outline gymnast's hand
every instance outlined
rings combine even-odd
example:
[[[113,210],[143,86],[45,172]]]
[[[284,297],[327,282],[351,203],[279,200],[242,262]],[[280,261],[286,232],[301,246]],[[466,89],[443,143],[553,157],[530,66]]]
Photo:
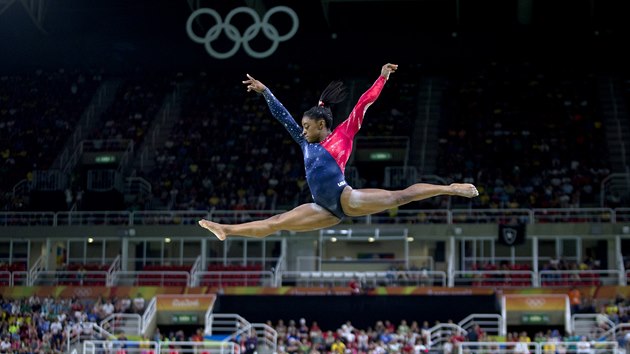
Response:
[[[266,88],[266,86],[264,85],[259,81],[255,79],[250,75],[246,74],[248,78],[247,80],[242,81],[242,83],[247,85],[247,92],[254,91],[258,93],[262,93]]]
[[[387,79],[389,79],[389,75],[397,70],[398,66],[397,64],[393,64],[389,63],[382,66],[381,75],[382,76]]]

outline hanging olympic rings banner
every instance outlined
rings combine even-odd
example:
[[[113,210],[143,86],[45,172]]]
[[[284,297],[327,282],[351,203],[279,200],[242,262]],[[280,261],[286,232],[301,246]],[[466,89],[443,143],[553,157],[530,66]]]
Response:
[[[299,18],[294,10],[286,6],[277,6],[268,10],[261,19],[258,13],[249,7],[238,7],[230,11],[224,19],[212,8],[200,8],[194,11],[189,17],[186,24],[187,33],[191,40],[204,46],[209,55],[218,59],[227,59],[237,53],[241,46],[249,56],[259,59],[265,58],[273,54],[281,42],[291,39],[297,31],[299,26]],[[281,35],[276,27],[269,21],[274,14],[284,14],[290,17],[292,25],[290,30],[285,34]],[[263,51],[255,51],[249,43],[261,33],[272,42],[270,47]],[[252,24],[242,31],[231,23],[234,17],[240,14],[248,15],[252,20]],[[222,33],[234,44],[229,50],[222,52],[217,51],[212,44],[217,40]],[[209,17],[215,24],[209,28],[203,36],[198,35],[193,29],[193,24],[197,23],[204,27],[204,19]]]

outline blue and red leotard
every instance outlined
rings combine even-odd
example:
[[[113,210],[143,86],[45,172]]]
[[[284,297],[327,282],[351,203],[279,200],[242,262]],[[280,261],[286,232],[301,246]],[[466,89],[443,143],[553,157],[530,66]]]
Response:
[[[366,111],[372,103],[376,101],[382,90],[386,81],[383,76],[379,76],[373,85],[362,95],[346,120],[339,125],[321,143],[309,143],[302,134],[303,129],[271,92],[268,88],[264,90],[263,94],[274,117],[283,124],[293,138],[301,147],[304,158],[306,177],[314,202],[327,210],[340,219],[346,216],[341,206],[340,197],[343,190],[347,184],[344,173],[346,164],[351,154],[354,136],[360,128]]]

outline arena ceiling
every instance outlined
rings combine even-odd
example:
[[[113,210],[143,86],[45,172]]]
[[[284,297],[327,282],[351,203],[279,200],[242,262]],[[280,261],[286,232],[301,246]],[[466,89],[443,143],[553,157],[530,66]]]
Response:
[[[239,52],[232,60],[243,59],[247,64],[260,63],[267,65],[285,61],[285,57],[324,65],[332,58],[354,62],[358,56],[380,63],[386,56],[407,58],[411,61],[442,60],[446,58],[459,58],[487,54],[533,52],[554,52],[558,55],[585,52],[589,55],[623,56],[622,50],[630,32],[630,22],[626,18],[630,8],[630,1],[618,0],[313,0],[306,1],[254,0],[231,1],[211,0],[89,0],[0,0],[0,52],[9,54],[0,57],[0,68],[21,65],[80,65],[175,65],[208,65],[208,57],[201,46],[191,42],[185,31],[186,19],[198,8],[212,8],[224,16],[234,7],[246,6],[261,14],[278,5],[290,6],[299,14],[300,26],[295,38],[279,46],[275,60],[250,62]],[[291,27],[281,17],[275,25],[281,33]],[[208,25],[198,24],[198,32],[207,31]],[[212,63],[226,65],[225,61]]]

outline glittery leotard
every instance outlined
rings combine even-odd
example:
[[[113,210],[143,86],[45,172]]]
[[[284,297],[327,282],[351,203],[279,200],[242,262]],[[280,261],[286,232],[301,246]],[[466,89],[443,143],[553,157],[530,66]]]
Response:
[[[304,158],[306,177],[314,202],[327,210],[340,219],[346,216],[341,206],[340,197],[342,192],[346,185],[344,173],[346,164],[352,151],[353,138],[360,128],[366,111],[371,104],[377,99],[386,81],[382,75],[373,84],[360,98],[347,119],[338,126],[321,143],[309,143],[302,134],[302,128],[272,93],[269,89],[264,89],[263,94],[274,117],[283,124],[293,138],[301,147]]]

